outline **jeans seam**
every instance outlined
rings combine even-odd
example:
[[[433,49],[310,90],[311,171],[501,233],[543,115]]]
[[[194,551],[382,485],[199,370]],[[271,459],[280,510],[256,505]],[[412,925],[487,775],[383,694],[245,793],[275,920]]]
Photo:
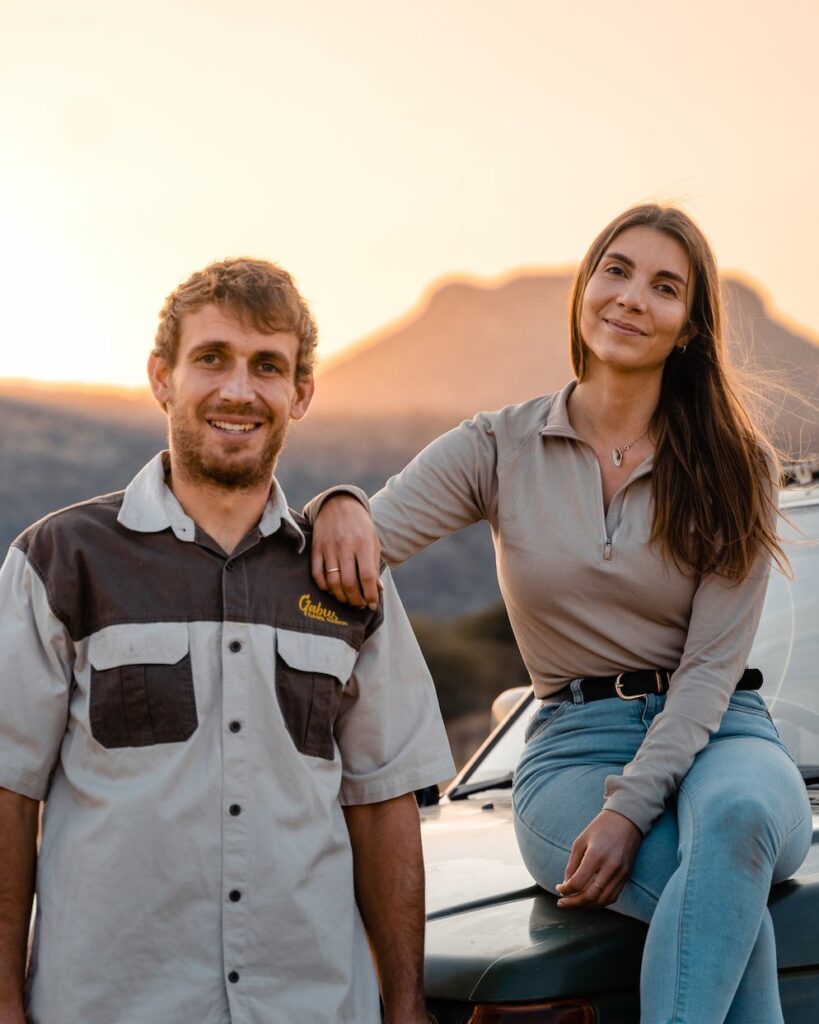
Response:
[[[560,703],[552,715],[547,718],[543,721],[536,724],[534,729],[529,735],[525,737],[525,746],[527,746],[547,728],[562,716],[568,706],[572,706],[570,699]],[[535,712],[529,724],[531,725],[543,709],[544,705]]]
[[[672,1021],[677,1019],[684,1002],[682,998],[683,980],[683,933],[686,914],[686,908],[689,892],[689,880],[691,868],[698,843],[698,828],[693,803],[681,787],[678,791],[678,800],[681,796],[688,805],[691,814],[692,828],[692,835],[685,881],[680,909],[677,948],[677,981]]]
[[[784,846],[791,835],[793,833],[798,829],[803,827],[805,822],[804,816],[801,816],[794,824],[794,825],[787,829],[780,841],[780,847]]]
[[[519,823],[529,831],[533,835],[555,849],[565,853],[571,853],[571,847],[568,848],[559,843],[557,843],[534,828],[525,820],[520,812],[516,807],[515,812]]]
[[[657,893],[650,890],[640,883],[634,880],[634,879],[631,875],[627,877],[625,885],[631,886],[633,889],[637,889],[648,897],[654,902],[655,906],[659,899],[659,897]]]
[[[727,710],[729,710],[752,715],[765,719],[770,719],[770,716],[767,710],[751,708],[729,702]]]
[[[774,862],[774,867],[781,856],[792,834],[794,833],[805,825],[805,819],[803,815],[789,828],[785,831],[778,844],[778,851],[777,856]]]

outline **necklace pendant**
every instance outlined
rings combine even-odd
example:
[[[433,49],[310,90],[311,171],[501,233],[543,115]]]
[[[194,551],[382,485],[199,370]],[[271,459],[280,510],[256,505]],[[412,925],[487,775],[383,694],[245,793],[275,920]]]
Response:
[[[615,467],[620,467],[622,463],[623,459],[623,452],[618,447],[613,447],[611,451],[611,455],[612,461]]]

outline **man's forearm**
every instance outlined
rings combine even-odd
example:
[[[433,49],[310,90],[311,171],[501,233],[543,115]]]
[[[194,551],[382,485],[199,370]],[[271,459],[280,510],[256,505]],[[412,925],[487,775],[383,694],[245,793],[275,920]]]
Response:
[[[34,888],[39,802],[0,788],[0,918],[0,1022],[22,1020],[23,991],[29,926]]]
[[[387,1024],[400,1024],[426,1020],[423,995],[424,875],[418,811],[414,796],[409,794],[399,798],[379,803],[344,808],[353,849],[357,901],[370,940],[379,976]]]

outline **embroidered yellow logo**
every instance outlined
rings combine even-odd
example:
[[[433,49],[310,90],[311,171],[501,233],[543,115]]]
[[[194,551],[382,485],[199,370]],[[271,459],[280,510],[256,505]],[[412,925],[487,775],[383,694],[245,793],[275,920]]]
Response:
[[[320,601],[313,603],[311,600],[311,595],[308,593],[301,596],[298,603],[299,610],[307,617],[336,625],[345,626],[349,624],[345,621],[340,619],[333,610],[324,607]]]

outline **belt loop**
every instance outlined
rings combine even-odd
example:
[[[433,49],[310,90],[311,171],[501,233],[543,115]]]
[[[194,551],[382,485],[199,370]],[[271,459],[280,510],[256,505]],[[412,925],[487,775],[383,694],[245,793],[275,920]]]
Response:
[[[570,687],[573,700],[576,705],[583,705],[585,701],[582,690],[582,678],[576,678],[571,681]]]

